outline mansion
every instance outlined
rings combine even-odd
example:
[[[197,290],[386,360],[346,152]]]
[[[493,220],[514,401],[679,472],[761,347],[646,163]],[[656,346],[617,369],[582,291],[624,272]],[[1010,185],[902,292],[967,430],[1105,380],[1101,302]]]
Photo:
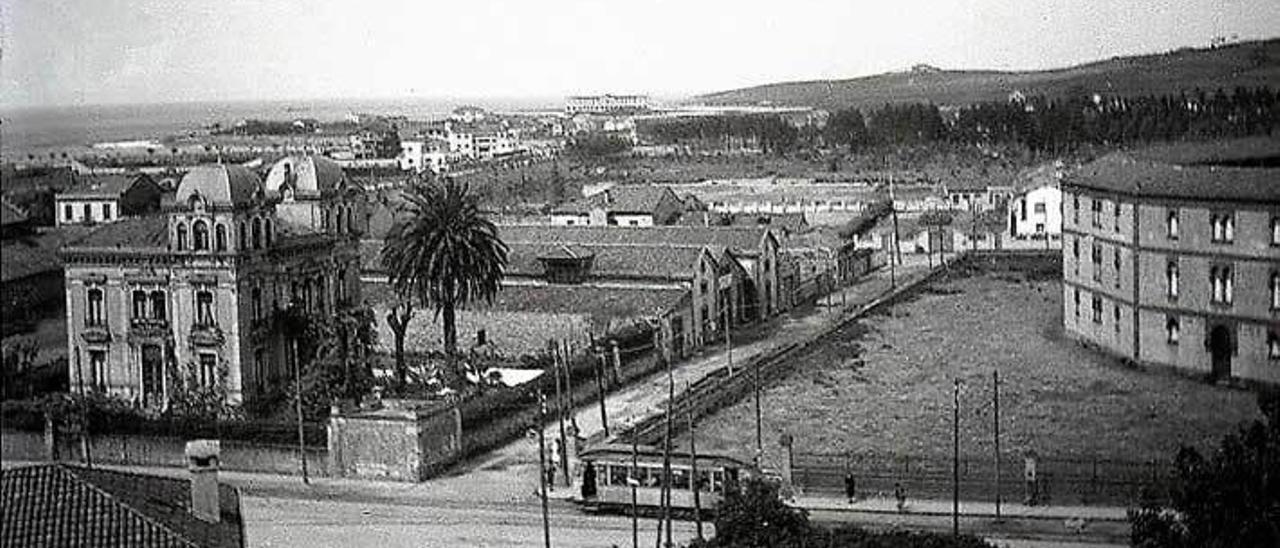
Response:
[[[221,384],[232,404],[275,391],[293,377],[287,338],[272,328],[273,311],[296,306],[310,314],[331,314],[347,303],[360,302],[358,238],[366,227],[360,188],[347,180],[337,164],[317,156],[293,156],[277,161],[263,178],[242,166],[217,164],[195,167],[182,178],[173,194],[166,197],[159,213],[109,223],[63,249],[70,379],[73,390],[80,386],[148,406],[164,406],[180,383]]]
[[[1136,153],[1114,153],[1086,166],[1062,182],[1064,327],[1067,335],[1138,364],[1164,366],[1212,379],[1233,379],[1251,383],[1280,383],[1280,169],[1256,164],[1199,159],[1185,153],[1173,159]]]

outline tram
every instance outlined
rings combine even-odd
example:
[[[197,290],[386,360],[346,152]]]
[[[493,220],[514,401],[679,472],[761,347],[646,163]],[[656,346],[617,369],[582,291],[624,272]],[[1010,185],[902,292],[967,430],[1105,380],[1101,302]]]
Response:
[[[580,454],[579,481],[581,488],[574,498],[587,511],[630,511],[634,486],[636,507],[648,510],[659,508],[661,504],[663,469],[663,451],[650,446],[639,446],[634,454],[636,469],[632,469],[633,453],[631,445],[609,444],[585,450]],[[698,490],[701,510],[711,510],[717,507],[727,490],[735,489],[740,479],[754,473],[752,466],[737,459],[723,454],[699,452],[696,460],[697,478],[693,477],[693,459],[688,452],[671,451],[671,508],[692,512],[695,508],[694,489]]]

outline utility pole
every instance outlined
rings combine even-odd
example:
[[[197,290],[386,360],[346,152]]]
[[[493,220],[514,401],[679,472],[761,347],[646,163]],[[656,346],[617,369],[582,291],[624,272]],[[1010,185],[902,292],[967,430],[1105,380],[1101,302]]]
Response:
[[[596,353],[597,363],[597,386],[599,398],[599,405],[604,435],[606,439],[610,436],[605,400],[605,368],[604,363],[606,358],[602,350]]]
[[[701,518],[700,489],[700,478],[698,470],[696,446],[696,432],[693,417],[693,410],[689,409],[687,414],[688,420],[688,426],[690,434],[690,444],[691,472],[692,476],[691,480],[691,484],[693,491],[694,511],[694,515],[696,530],[696,537],[700,542],[703,538],[703,530]],[[686,391],[688,391],[688,387],[686,382]]]
[[[958,537],[959,533],[959,424],[960,381],[958,377],[954,382],[953,423],[953,514],[952,516],[953,536]]]
[[[674,418],[674,384],[673,369],[670,361],[668,359],[668,396],[665,431],[663,471],[664,479],[664,493],[663,518],[666,524],[666,547],[673,547],[672,540],[671,506],[672,476],[671,470],[672,422]]]
[[[731,336],[732,324],[732,316],[730,312],[731,305],[727,304],[724,308],[723,317],[724,315],[725,341],[726,353],[729,376],[732,377],[733,373],[732,346]]]
[[[754,463],[758,469],[761,465],[763,452],[762,433],[761,389],[760,384],[760,360],[755,358],[754,363],[753,373],[756,437],[756,447]]]
[[[566,392],[568,403],[569,422],[575,435],[580,432],[576,420],[576,406],[574,401],[573,386],[571,376],[572,347],[566,338],[563,342],[563,361],[566,383]]]
[[[305,440],[303,420],[303,415],[300,355],[298,351],[298,344],[296,336],[292,340],[292,351],[293,355],[295,378],[297,431],[298,433],[298,445],[302,476],[304,484],[309,484],[308,466],[305,449]]]
[[[631,488],[631,507],[633,548],[638,548],[638,516],[637,489],[639,484],[638,471],[638,438],[633,432],[631,439],[631,444],[632,458],[630,476],[628,482]]]
[[[900,265],[902,260],[901,257],[899,231],[899,226],[893,180],[893,175],[890,171],[889,178],[889,183],[892,221],[894,229],[894,258]]]
[[[998,370],[994,370],[993,375],[994,440],[995,456],[994,454],[995,485],[995,515],[997,520],[1001,520],[1001,461],[1000,438],[999,391],[999,381]]]
[[[546,399],[540,387],[538,391],[539,412],[536,427],[539,444],[539,468],[540,494],[545,548],[551,548],[549,528],[548,504],[546,468],[546,448],[544,427],[546,410]]]

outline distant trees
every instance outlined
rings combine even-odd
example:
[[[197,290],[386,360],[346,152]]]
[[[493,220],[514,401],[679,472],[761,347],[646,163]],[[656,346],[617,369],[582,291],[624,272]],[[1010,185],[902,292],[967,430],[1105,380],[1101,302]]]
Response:
[[[589,133],[574,137],[566,148],[566,152],[571,156],[584,161],[598,160],[628,152],[631,147],[631,142],[626,138],[605,133]]]
[[[823,130],[823,137],[828,144],[846,146],[852,151],[859,147],[870,144],[871,138],[866,122],[861,112],[857,109],[842,109],[832,114]]]
[[[723,148],[727,150],[757,146],[764,152],[784,152],[796,146],[800,138],[800,131],[777,115],[752,114],[748,115],[727,115],[705,116],[659,120],[644,124],[641,129],[646,136],[661,144],[695,144],[706,149]]]

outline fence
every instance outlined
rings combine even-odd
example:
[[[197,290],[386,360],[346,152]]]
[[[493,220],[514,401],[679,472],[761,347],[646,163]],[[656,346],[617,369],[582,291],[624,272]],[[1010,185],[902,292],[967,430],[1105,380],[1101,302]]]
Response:
[[[892,494],[896,485],[901,485],[908,497],[951,499],[953,486],[953,459],[942,457],[845,453],[797,453],[792,456],[792,477],[797,488],[809,494],[844,494],[844,476],[849,473],[853,474],[859,495]],[[1169,462],[1069,457],[1039,457],[1036,464],[1036,476],[1040,502],[1055,504],[1106,504],[1127,505],[1145,496],[1166,500],[1173,469]],[[1027,488],[1024,478],[1024,460],[1020,457],[1002,456],[1000,463],[1001,479],[996,483],[996,464],[993,456],[962,455],[959,461],[960,496],[963,500],[994,502],[998,496],[1004,502],[1023,502]]]

